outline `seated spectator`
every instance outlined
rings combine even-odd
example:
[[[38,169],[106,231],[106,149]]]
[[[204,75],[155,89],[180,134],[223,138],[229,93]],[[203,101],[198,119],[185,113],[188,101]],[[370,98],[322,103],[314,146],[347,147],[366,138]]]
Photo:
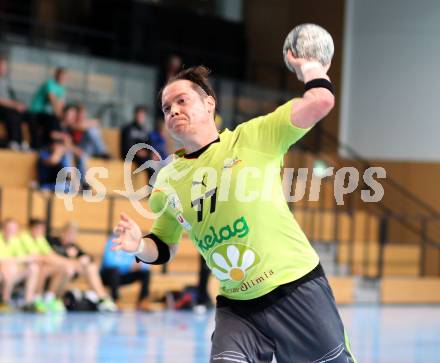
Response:
[[[8,78],[7,80],[8,66],[7,59],[0,55],[0,121],[5,124],[7,135],[7,146],[12,149],[17,150],[29,150],[29,145],[23,140],[21,126],[23,120],[26,119],[26,105],[23,103],[15,100],[10,88]]]
[[[28,311],[39,311],[38,306],[35,302],[35,293],[38,281],[40,269],[35,258],[27,254],[18,235],[19,231],[19,227],[17,221],[13,219],[7,219],[3,222],[2,231],[0,238],[0,242],[2,254],[0,257],[0,268],[3,282],[2,289],[2,306],[0,310],[12,310],[12,305],[11,300],[14,287],[21,282],[25,280],[24,301],[23,310]]]
[[[50,139],[61,139],[68,138],[73,140],[72,133],[76,123],[77,117],[78,119],[79,109],[77,105],[71,104],[66,104],[63,108],[60,121],[57,125],[57,127],[52,130],[50,135]]]
[[[154,130],[148,134],[148,139],[151,145],[160,155],[163,161],[168,157],[168,148],[167,144],[166,133],[163,119],[159,119],[156,123]],[[153,156],[154,159],[154,153]]]
[[[182,58],[176,54],[169,54],[165,60],[160,62],[160,66],[157,79],[156,80],[156,90],[155,94],[159,94],[162,89],[168,82],[168,81],[174,77],[182,70],[183,62]],[[156,118],[163,115],[161,107],[158,102],[155,112],[155,116]]]
[[[155,152],[151,152],[151,160],[159,160],[157,152],[160,156],[161,161],[154,171],[149,174],[149,185],[154,185],[157,175],[161,168],[167,164],[168,150],[169,146],[167,142],[167,139],[164,125],[164,121],[161,119],[156,122],[154,130],[148,134],[149,144],[154,148]]]
[[[24,247],[29,255],[34,257],[39,264],[40,270],[40,276],[36,290],[35,301],[41,311],[55,311],[53,312],[65,311],[65,308],[61,298],[62,298],[66,284],[73,277],[75,272],[73,263],[67,258],[59,255],[55,253],[47,240],[45,236],[45,230],[46,226],[44,221],[37,219],[31,219],[29,226],[29,230],[22,233],[20,237]],[[46,282],[49,282],[47,291],[45,291]]]
[[[66,72],[64,68],[56,68],[54,74],[54,78],[51,78],[44,82],[38,89],[32,99],[30,109],[31,116],[29,122],[30,133],[32,138],[31,143],[32,148],[36,150],[46,146],[50,143],[50,135],[53,130],[58,130],[60,121],[62,117],[65,100],[65,90],[63,83],[65,82]]]
[[[3,240],[2,233],[0,233],[0,286],[4,286],[5,282],[8,278],[7,273],[7,271],[5,271],[5,264],[10,257],[9,256],[9,252],[7,247]],[[11,311],[12,309],[9,305],[8,303],[5,303],[4,298],[4,292],[2,288],[1,290],[2,294],[0,296],[0,313],[5,312]]]
[[[103,285],[98,268],[92,257],[87,254],[76,244],[77,232],[77,228],[75,224],[71,223],[67,223],[62,229],[60,237],[51,239],[52,246],[56,253],[69,259],[73,265],[75,272],[79,275],[85,275],[90,287],[99,296],[98,310],[103,311],[117,311],[117,307],[113,300],[108,295]]]
[[[157,94],[168,82],[168,81],[178,74],[182,69],[182,59],[179,55],[175,54],[170,54],[162,65],[159,71],[159,76],[157,80]]]
[[[100,119],[92,119],[88,117],[85,106],[80,105],[78,111],[78,115],[72,127],[71,132],[74,143],[89,156],[107,159],[111,159],[106,146],[102,137],[100,126]]]
[[[136,106],[134,113],[134,121],[122,128],[120,136],[121,154],[121,158],[125,160],[127,153],[131,147],[139,143],[144,143],[149,144],[148,136],[149,132],[148,127],[148,109],[144,106]],[[133,160],[137,167],[141,166],[146,161],[150,160],[151,154],[150,150],[145,148],[137,151],[134,156]],[[153,174],[151,169],[147,168],[147,173],[149,178]]]
[[[40,189],[45,189],[53,191],[69,192],[69,187],[73,184],[77,186],[70,190],[77,190],[81,187],[86,190],[89,186],[85,183],[85,176],[86,170],[85,159],[80,151],[79,151],[72,144],[70,136],[61,136],[60,138],[51,141],[48,148],[46,148],[40,151],[37,165],[38,171],[38,181]],[[58,173],[65,167],[76,167],[79,173],[76,175],[70,172],[61,183],[57,183],[57,179]]]
[[[147,298],[149,293],[150,273],[148,264],[136,263],[134,256],[122,251],[112,251],[111,249],[113,245],[112,240],[116,237],[111,235],[105,246],[101,268],[101,276],[104,284],[110,288],[112,297],[116,303],[119,299],[119,286],[129,284],[139,281],[141,285],[141,287],[137,301],[137,309],[142,310],[148,310],[148,303]]]

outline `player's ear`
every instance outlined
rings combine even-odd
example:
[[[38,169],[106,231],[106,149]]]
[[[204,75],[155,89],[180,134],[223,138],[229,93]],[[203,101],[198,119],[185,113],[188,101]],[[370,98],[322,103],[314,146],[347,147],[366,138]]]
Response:
[[[207,96],[205,100],[207,107],[209,112],[212,113],[215,111],[215,107],[216,103],[214,98],[211,96]]]

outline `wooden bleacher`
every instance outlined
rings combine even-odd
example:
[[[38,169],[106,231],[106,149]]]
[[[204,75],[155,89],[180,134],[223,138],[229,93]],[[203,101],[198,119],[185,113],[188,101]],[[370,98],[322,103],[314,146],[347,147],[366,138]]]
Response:
[[[419,276],[420,272],[420,261],[421,247],[417,245],[393,244],[388,244],[384,246],[383,269],[382,273],[384,277],[397,276]],[[352,255],[353,259],[352,268],[352,273],[372,277],[376,277],[378,273],[378,261],[380,252],[378,242],[368,241],[363,243],[355,241],[350,248],[348,243],[339,243],[339,261],[341,265],[347,264],[351,247],[352,249]]]
[[[27,208],[28,202],[28,190],[22,187],[14,187],[9,186],[7,187],[2,187],[1,193],[0,206],[0,215],[2,220],[8,218],[12,218],[16,219],[21,226],[26,226],[28,219],[28,212]]]
[[[29,153],[25,153],[6,150],[0,150],[0,163],[2,172],[0,174],[0,186],[6,186],[27,188],[31,182],[36,180],[37,176],[36,164],[37,162],[37,154],[33,152]]]
[[[384,249],[384,267],[383,276],[411,276],[416,277],[420,275],[420,269],[421,247],[420,245],[415,245],[387,244]]]
[[[440,278],[427,278],[405,277],[384,277],[381,282],[381,302],[385,304],[440,304]]]
[[[107,145],[108,150],[110,154],[113,158],[118,159],[121,157],[120,144],[120,129],[116,128],[102,128],[101,130],[104,143]]]
[[[332,276],[328,277],[329,283],[332,288],[336,302],[339,304],[351,304],[355,302],[354,297],[354,290],[355,286],[353,276]]]

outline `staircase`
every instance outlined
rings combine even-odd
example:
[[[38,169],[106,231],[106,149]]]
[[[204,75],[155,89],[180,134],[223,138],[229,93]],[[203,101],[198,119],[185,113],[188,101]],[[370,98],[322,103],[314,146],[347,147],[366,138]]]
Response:
[[[430,275],[440,276],[440,259],[432,256],[440,256],[440,213],[403,186],[388,174],[385,179],[375,179],[384,187],[384,196],[379,202],[367,203],[362,200],[361,191],[373,191],[362,179],[363,173],[372,166],[363,159],[350,147],[340,144],[336,137],[322,128],[318,127],[292,148],[285,158],[285,168],[294,168],[294,181],[284,189],[293,197],[298,190],[305,190],[304,198],[290,203],[291,208],[297,220],[316,248],[328,273],[336,275],[350,274],[368,279],[397,276],[422,277],[426,275],[427,263],[430,267]],[[339,193],[340,181],[336,175],[347,166],[355,167],[359,172],[359,186],[351,193],[342,197],[343,205],[338,205],[335,193]],[[322,178],[318,200],[312,196],[313,178],[318,179],[325,168],[333,168],[333,175]],[[309,172],[306,181],[298,168],[307,168]],[[331,150],[340,150],[351,158],[343,158]],[[401,213],[402,206],[412,213]]]

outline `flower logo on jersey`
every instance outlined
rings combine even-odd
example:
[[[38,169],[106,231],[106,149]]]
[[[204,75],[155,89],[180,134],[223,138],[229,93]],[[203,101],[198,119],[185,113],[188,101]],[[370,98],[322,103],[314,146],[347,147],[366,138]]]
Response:
[[[258,264],[260,259],[257,253],[252,249],[247,246],[238,244],[227,244],[220,246],[213,251],[209,258],[209,264],[214,275],[221,281],[231,280],[237,282],[242,281],[246,276],[246,271]]]

